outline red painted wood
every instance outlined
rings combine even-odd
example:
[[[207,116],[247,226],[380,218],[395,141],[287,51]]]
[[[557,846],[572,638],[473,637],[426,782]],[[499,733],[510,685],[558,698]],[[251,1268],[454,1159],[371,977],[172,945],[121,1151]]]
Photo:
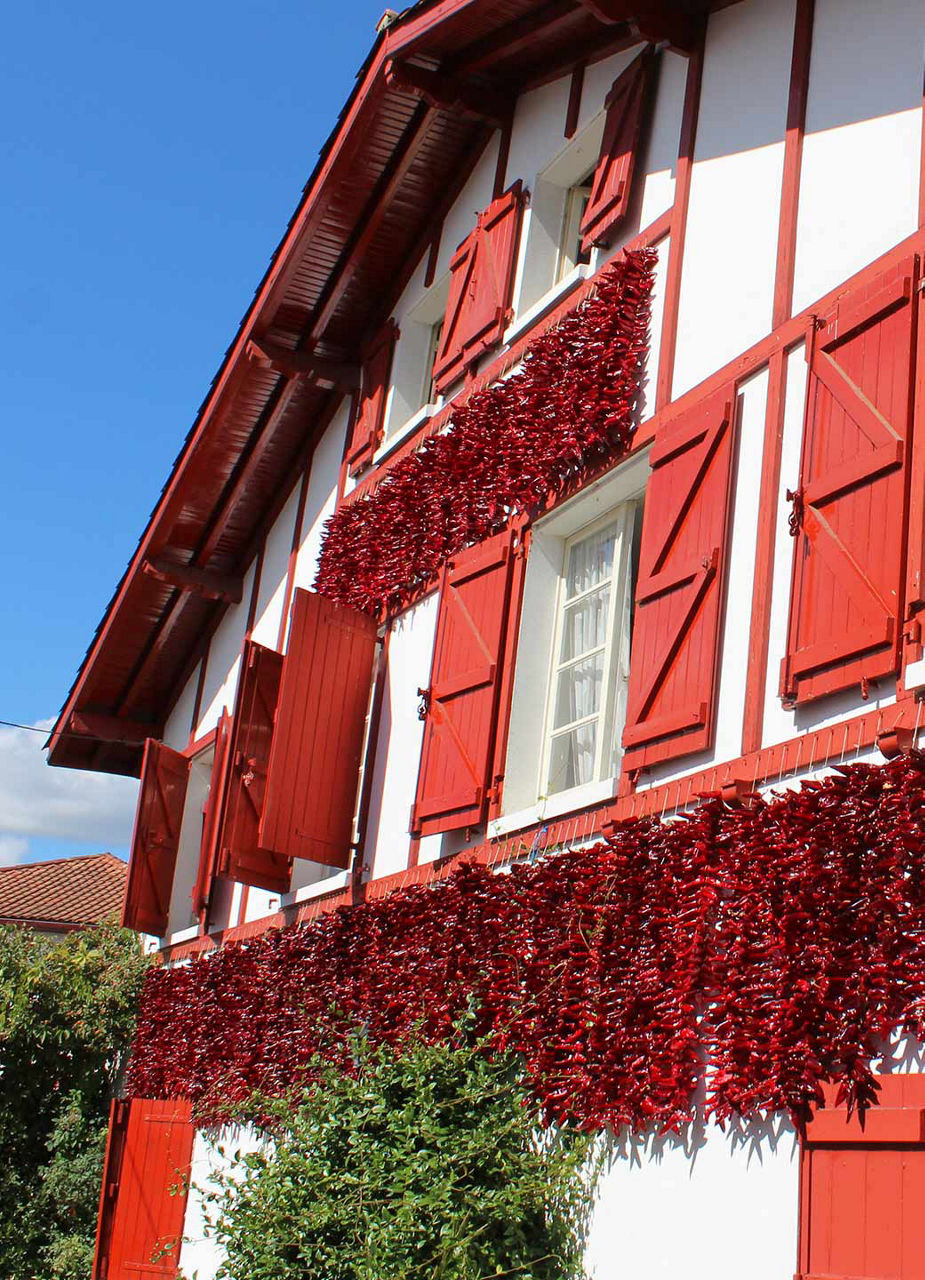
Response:
[[[234,714],[226,795],[220,825],[218,870],[220,874],[244,884],[285,893],[290,885],[291,865],[289,858],[261,848],[258,841],[258,828],[263,809],[266,782],[283,661],[282,654],[246,640],[243,652]]]
[[[146,741],[122,916],[124,926],[160,937],[166,934],[189,772],[189,759],[182,753],[175,751],[154,739]]]
[[[353,825],[366,717],[370,700],[372,669],[377,643],[377,625],[371,618],[307,590],[295,591],[288,649],[283,669],[259,835],[259,846],[289,857],[298,857],[335,867],[348,868],[352,853]]]
[[[628,209],[632,193],[633,176],[648,104],[654,87],[656,63],[654,51],[650,46],[626,68],[614,82],[605,100],[606,118],[600,153],[592,182],[591,194],[581,223],[582,251],[609,244]]]
[[[187,1198],[186,1184],[190,1171],[194,1134],[189,1101],[136,1099],[113,1106],[93,1274],[94,1280],[126,1280],[130,1277],[163,1277],[168,1280],[175,1278]]]
[[[457,249],[450,262],[451,276],[449,294],[440,345],[434,365],[434,378],[438,390],[444,392],[481,355],[500,340],[510,319],[510,301],[524,199],[522,184],[518,181],[479,215],[476,227]]]
[[[193,910],[196,915],[202,917],[207,912],[218,861],[218,847],[219,827],[224,796],[227,789],[232,721],[228,713],[222,713],[215,737],[215,747],[209,792],[205,807],[199,864],[196,881],[192,893]]]
[[[879,1076],[881,1105],[868,1112],[864,1129],[843,1109],[832,1106],[834,1089],[827,1088],[827,1104],[808,1126],[806,1142],[802,1145],[800,1234],[797,1276],[804,1280],[826,1277],[879,1280],[922,1280],[925,1275],[925,1146],[922,1123],[925,1112],[925,1077],[917,1075]]]
[[[811,332],[807,347],[809,371],[801,467],[795,511],[796,531],[787,654],[781,666],[781,694],[788,703],[800,703],[893,673],[897,669],[901,637],[909,447],[913,387],[916,259],[911,257],[843,299]]]
[[[412,820],[412,834],[421,835],[476,825],[484,820],[488,805],[500,683],[513,569],[513,533],[506,531],[448,561],[443,572],[435,645],[420,771]]]
[[[381,439],[395,344],[400,334],[397,327],[391,319],[380,331],[366,353],[363,365],[362,386],[354,419],[351,441],[347,455],[348,468],[351,475],[369,465]]]
[[[727,388],[657,435],[651,456],[652,473],[646,490],[631,656],[627,719],[624,734],[624,767],[629,770],[705,748],[713,741],[718,655],[727,555],[727,528],[731,498],[735,432],[732,393]]]

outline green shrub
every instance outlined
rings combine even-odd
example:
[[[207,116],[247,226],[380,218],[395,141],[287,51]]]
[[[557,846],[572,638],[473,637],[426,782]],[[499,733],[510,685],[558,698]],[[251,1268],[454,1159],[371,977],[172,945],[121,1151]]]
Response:
[[[592,1180],[589,1139],[572,1131],[542,1131],[514,1057],[491,1057],[461,1037],[452,1046],[411,1043],[399,1052],[356,1044],[354,1076],[318,1062],[311,1065],[313,1082],[296,1104],[263,1103],[273,1122],[271,1141],[223,1174],[211,1196],[212,1230],[227,1253],[221,1276],[229,1280],[379,1280],[420,1276],[421,1280],[476,1280],[503,1275],[526,1280],[572,1280],[580,1275]]]

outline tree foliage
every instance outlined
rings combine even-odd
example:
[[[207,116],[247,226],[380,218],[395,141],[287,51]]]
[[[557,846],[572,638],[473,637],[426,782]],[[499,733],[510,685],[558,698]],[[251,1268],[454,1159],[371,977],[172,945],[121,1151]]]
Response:
[[[579,1277],[590,1197],[589,1139],[571,1130],[541,1130],[515,1057],[494,1056],[459,1037],[453,1045],[408,1044],[399,1051],[354,1042],[355,1072],[348,1074],[319,1060],[310,1067],[313,1083],[296,1103],[267,1102],[273,1137],[259,1150],[236,1160],[209,1196],[213,1231],[225,1249],[224,1280],[391,1280],[481,1280],[502,1275],[527,1280],[569,1280]]]
[[[142,980],[149,963],[135,934],[106,924],[56,940],[18,928],[0,927],[0,1280],[86,1280],[89,1274],[109,1104],[131,1041]]]

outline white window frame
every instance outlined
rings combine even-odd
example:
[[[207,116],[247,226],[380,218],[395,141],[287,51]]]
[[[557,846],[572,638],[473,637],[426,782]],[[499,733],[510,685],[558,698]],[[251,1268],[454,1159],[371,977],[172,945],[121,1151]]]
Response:
[[[612,757],[600,756],[600,772],[595,781],[548,795],[547,786],[554,673],[561,640],[561,598],[567,547],[617,519],[622,506],[634,510],[630,536],[625,539],[624,596],[631,606],[635,586],[632,580],[642,514],[642,502],[649,470],[648,451],[641,451],[533,525],[527,561],[506,758],[501,815],[489,823],[488,836],[493,839],[611,798],[616,792],[622,757],[621,738],[626,709],[627,681],[611,675],[607,723],[601,740],[612,747]],[[628,655],[628,635],[632,620],[631,608],[625,611],[621,633],[624,657]],[[611,657],[619,651],[611,638]],[[611,600],[615,610],[619,586]]]
[[[582,725],[594,723],[597,731],[592,776],[579,786],[586,786],[617,775],[622,754],[618,729],[625,718],[626,692],[629,673],[629,647],[632,607],[633,544],[638,508],[637,500],[629,499],[565,540],[556,604],[556,621],[546,696],[544,743],[538,780],[538,797],[542,799],[562,796],[579,787],[550,790],[550,773],[554,740]],[[609,580],[610,596],[604,643],[564,661],[560,657],[567,609],[600,589],[603,581],[571,598],[566,596],[568,561],[572,548],[610,528],[614,528],[615,540],[612,568]],[[566,669],[602,651],[605,655],[599,709],[566,725],[555,727],[555,708],[559,676]]]
[[[563,214],[555,276],[556,284],[561,281],[577,268],[590,265],[590,252],[588,256],[588,263],[581,263],[581,225],[585,209],[591,195],[590,174],[589,178],[569,188],[565,196]]]

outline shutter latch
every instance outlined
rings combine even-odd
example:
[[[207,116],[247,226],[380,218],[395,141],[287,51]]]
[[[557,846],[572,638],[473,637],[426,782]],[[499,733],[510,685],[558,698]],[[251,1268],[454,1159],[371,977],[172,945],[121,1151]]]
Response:
[[[800,487],[794,490],[786,490],[786,499],[792,504],[792,510],[788,520],[789,533],[793,537],[797,537],[803,526],[804,514],[804,489]]]
[[[419,687],[417,691],[419,697],[418,716],[419,720],[425,721],[430,711],[431,705],[431,688],[421,688]]]

